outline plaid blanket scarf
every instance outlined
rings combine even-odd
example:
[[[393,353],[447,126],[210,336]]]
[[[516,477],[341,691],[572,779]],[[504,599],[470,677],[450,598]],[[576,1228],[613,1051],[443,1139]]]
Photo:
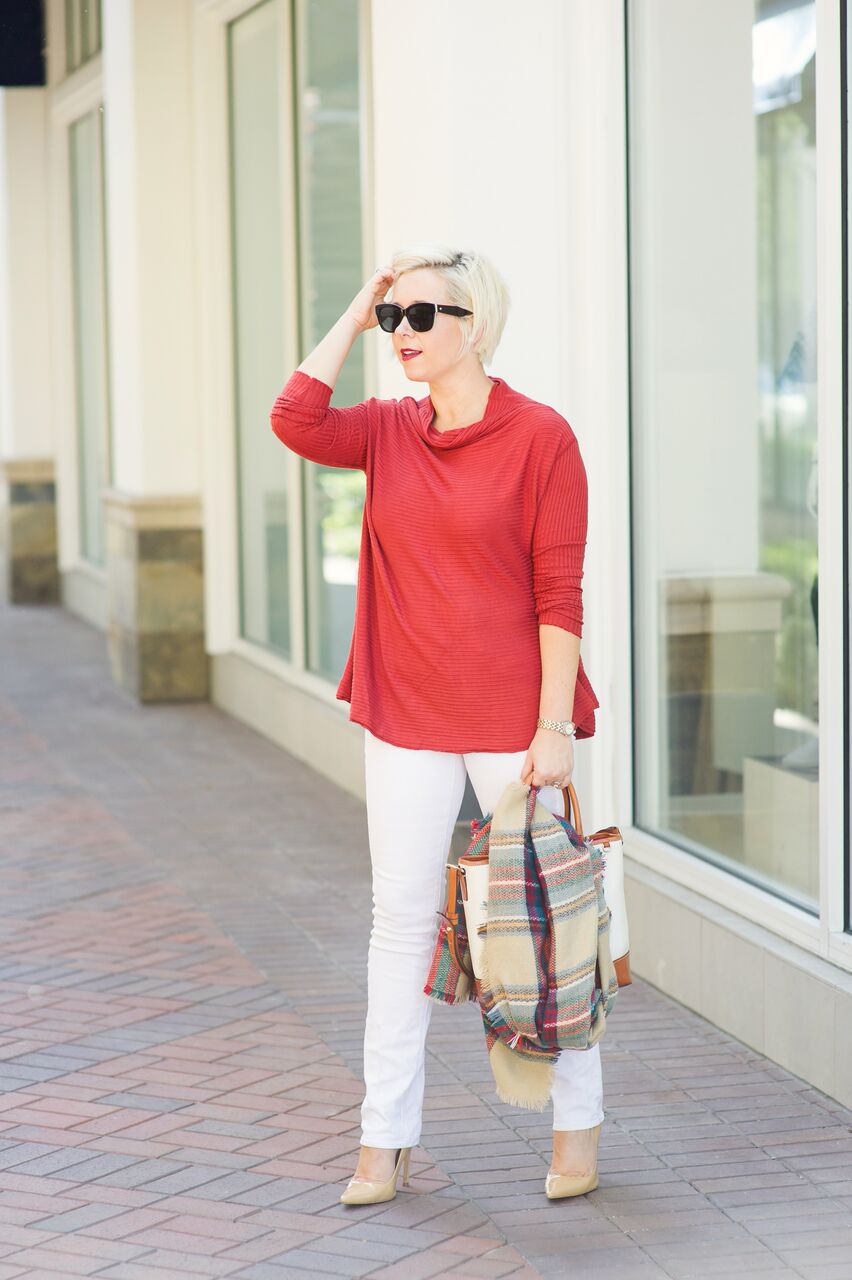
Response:
[[[555,1064],[561,1051],[588,1049],[600,1039],[619,987],[609,948],[609,911],[603,892],[603,855],[596,845],[584,841],[566,818],[555,815],[536,797],[539,789],[517,781],[508,783],[492,814],[470,824],[473,837],[466,853],[488,851],[489,888],[482,977],[474,983],[454,961],[447,938],[447,918],[443,913],[424,991],[427,996],[448,1004],[479,1001],[488,1053],[498,1095],[505,1103],[542,1111],[551,1094]],[[463,963],[471,966],[462,900],[458,902],[457,946]]]

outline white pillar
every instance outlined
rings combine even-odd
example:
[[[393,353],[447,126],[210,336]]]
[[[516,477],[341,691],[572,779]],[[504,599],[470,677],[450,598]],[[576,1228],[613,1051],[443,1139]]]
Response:
[[[200,424],[197,411],[194,293],[191,0],[112,0],[103,6],[103,74],[107,200],[107,266],[111,371],[114,486],[126,494],[196,494],[200,489]]]
[[[107,205],[107,273],[111,378],[113,487],[106,492],[108,641],[113,677],[118,685],[145,702],[205,698],[208,692],[208,661],[205,647],[201,496],[201,429],[196,372],[195,250],[193,172],[192,0],[112,0],[103,6],[103,79]]]
[[[51,458],[53,453],[51,419],[53,392],[50,379],[50,318],[47,141],[46,90],[34,87],[0,89],[0,459]]]

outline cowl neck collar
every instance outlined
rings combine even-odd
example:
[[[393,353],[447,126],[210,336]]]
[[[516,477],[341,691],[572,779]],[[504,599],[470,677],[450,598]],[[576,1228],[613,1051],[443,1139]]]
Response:
[[[488,396],[483,416],[479,421],[457,428],[441,431],[431,425],[435,410],[429,395],[415,401],[416,421],[421,435],[431,447],[439,449],[457,448],[479,439],[503,425],[516,409],[516,394],[505,380],[496,376],[490,375],[494,384]]]

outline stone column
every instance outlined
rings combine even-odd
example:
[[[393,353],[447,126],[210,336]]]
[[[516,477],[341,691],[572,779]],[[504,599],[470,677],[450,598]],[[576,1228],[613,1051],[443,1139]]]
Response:
[[[208,698],[208,660],[205,650],[202,536],[200,419],[196,380],[193,197],[192,98],[192,0],[111,0],[104,8],[104,120],[109,219],[107,237],[113,445],[113,487],[105,494],[107,534],[107,629],[110,663],[116,684],[144,702]]]
[[[59,603],[60,585],[58,566],[55,490],[52,459],[0,459],[0,562],[3,570],[2,597],[6,602],[18,604]]]
[[[207,698],[208,694],[208,660],[205,649],[203,575],[203,551],[199,502],[196,497],[138,498],[109,489],[106,495],[108,588],[108,637],[111,668],[115,683],[144,702]]]

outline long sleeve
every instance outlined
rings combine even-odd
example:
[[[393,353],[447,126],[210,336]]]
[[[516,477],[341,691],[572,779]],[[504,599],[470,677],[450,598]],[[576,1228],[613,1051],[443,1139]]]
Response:
[[[292,374],[276,399],[269,416],[273,432],[284,444],[304,458],[327,466],[366,470],[370,424],[368,402],[342,408],[330,407],[332,387],[297,368]]]
[[[587,476],[575,436],[558,450],[538,504],[532,546],[534,598],[538,624],[554,624],[582,637],[583,610],[582,589],[583,568],[587,533],[588,495]]]

